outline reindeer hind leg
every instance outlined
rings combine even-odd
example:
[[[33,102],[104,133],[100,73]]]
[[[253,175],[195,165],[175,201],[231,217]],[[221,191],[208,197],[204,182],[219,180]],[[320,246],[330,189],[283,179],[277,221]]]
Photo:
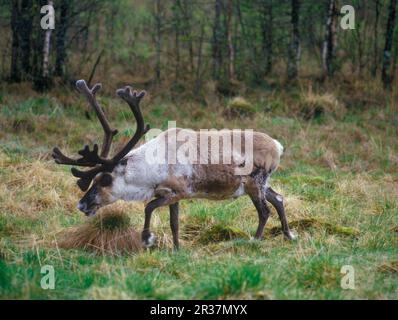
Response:
[[[261,199],[261,197],[251,196],[250,197],[257,211],[259,219],[259,224],[255,235],[255,239],[262,239],[264,231],[264,228],[268,219],[270,211],[266,203],[265,199]]]
[[[292,233],[289,227],[285,212],[284,206],[283,199],[282,195],[281,195],[276,192],[270,187],[269,186],[266,190],[266,199],[273,205],[276,210],[282,225],[282,231],[286,238],[290,240],[294,240],[298,237]]]
[[[252,175],[252,181],[250,182],[246,191],[250,197],[257,211],[259,219],[259,224],[255,235],[255,239],[262,239],[264,231],[265,226],[270,214],[270,211],[266,201],[266,188],[268,176],[267,174],[257,169]]]

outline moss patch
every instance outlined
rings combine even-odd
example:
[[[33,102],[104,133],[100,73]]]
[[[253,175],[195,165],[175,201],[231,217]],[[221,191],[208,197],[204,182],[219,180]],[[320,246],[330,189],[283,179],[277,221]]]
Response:
[[[354,228],[337,225],[317,219],[311,218],[306,219],[296,220],[289,223],[290,227],[299,231],[307,230],[313,228],[318,230],[323,229],[327,231],[328,233],[333,234],[356,237],[359,235],[359,230]],[[282,233],[282,229],[278,226],[279,227],[274,227],[266,230],[266,234],[274,237]]]
[[[231,240],[236,239],[249,239],[248,234],[236,227],[219,224],[211,226],[203,231],[200,235],[198,241],[203,244],[206,244],[214,242],[219,242]]]

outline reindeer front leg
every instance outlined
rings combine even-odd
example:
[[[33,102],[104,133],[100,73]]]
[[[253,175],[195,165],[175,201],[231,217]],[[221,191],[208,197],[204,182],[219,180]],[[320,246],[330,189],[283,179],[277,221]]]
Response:
[[[170,211],[170,225],[172,233],[174,249],[177,250],[179,249],[179,203],[177,202],[173,204],[172,203],[169,207]]]
[[[150,222],[152,214],[152,213],[155,209],[160,207],[166,204],[167,200],[167,198],[158,198],[156,199],[151,201],[145,208],[145,216],[144,229],[143,229],[141,237],[143,245],[146,249],[154,245],[156,239],[155,235],[151,232],[150,231]]]
[[[182,194],[177,192],[165,184],[157,186],[155,190],[155,195],[156,199],[152,200],[145,208],[145,219],[144,228],[142,234],[142,241],[145,248],[153,246],[155,239],[155,235],[150,232],[150,222],[153,211],[157,208],[164,206],[169,205],[170,213],[170,225],[172,233],[174,249],[179,250],[179,220],[179,205],[178,200],[183,198]]]

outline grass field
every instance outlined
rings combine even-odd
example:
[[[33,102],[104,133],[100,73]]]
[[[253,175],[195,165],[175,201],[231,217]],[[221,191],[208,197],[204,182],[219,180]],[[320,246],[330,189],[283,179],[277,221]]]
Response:
[[[173,253],[167,209],[157,210],[152,220],[152,229],[159,238],[158,248],[129,254],[90,251],[79,249],[62,249],[57,246],[60,236],[71,228],[87,223],[87,218],[75,208],[81,195],[68,168],[55,165],[50,157],[50,150],[57,145],[73,154],[86,142],[100,140],[103,135],[96,120],[85,119],[84,112],[87,108],[85,102],[70,92],[41,95],[14,87],[3,87],[0,93],[0,298],[33,299],[269,299],[398,299],[398,100],[379,93],[382,98],[366,99],[371,94],[373,98],[377,94],[365,87],[355,95],[335,90],[328,92],[313,90],[271,91],[247,97],[251,104],[250,112],[241,117],[225,117],[224,108],[199,107],[193,103],[180,104],[164,102],[154,97],[146,99],[143,108],[146,119],[153,127],[166,128],[168,120],[176,120],[179,127],[200,128],[251,128],[269,133],[285,145],[286,151],[279,169],[272,179],[273,187],[285,196],[288,219],[299,237],[297,242],[286,241],[277,231],[279,222],[274,211],[267,225],[265,239],[261,241],[250,240],[257,226],[257,214],[248,197],[222,202],[196,201],[181,202],[181,226],[182,250]],[[132,120],[127,107],[115,98],[105,96],[101,100],[114,126],[122,129],[118,139],[119,146],[132,131]],[[143,221],[143,203],[118,203],[114,206],[127,212],[132,224],[140,231]],[[43,290],[40,285],[43,265],[53,265],[56,279],[54,290]],[[340,284],[343,275],[340,271],[343,265],[351,265],[355,271],[355,289],[343,290]],[[300,110],[306,114],[316,104],[325,109],[312,121],[300,116]],[[228,228],[236,231],[237,237],[217,237],[217,231]]]

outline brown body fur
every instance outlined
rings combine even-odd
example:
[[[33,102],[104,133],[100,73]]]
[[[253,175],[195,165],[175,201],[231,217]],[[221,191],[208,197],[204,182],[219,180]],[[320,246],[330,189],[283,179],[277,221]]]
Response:
[[[220,200],[233,198],[235,193],[242,184],[246,192],[250,192],[253,188],[254,181],[250,174],[256,170],[260,170],[270,175],[278,167],[280,159],[280,155],[274,140],[269,136],[263,133],[253,131],[253,170],[248,175],[236,175],[235,168],[244,166],[245,158],[245,139],[244,132],[232,132],[228,130],[220,131],[212,131],[198,132],[178,128],[171,129],[163,133],[169,151],[174,153],[184,144],[194,143],[195,145],[187,146],[187,149],[197,150],[196,161],[192,164],[195,172],[191,178],[185,177],[176,177],[174,174],[173,165],[170,165],[170,174],[168,179],[156,188],[156,197],[165,196],[169,199],[168,204],[173,203],[185,198],[204,198],[216,200]],[[223,158],[223,146],[227,138],[231,141],[231,135],[233,140],[240,139],[241,143],[241,150],[232,150],[244,156],[236,161],[232,160],[230,164],[215,164],[211,164],[211,141],[218,141],[219,147],[219,158],[221,163]],[[199,154],[200,148],[197,147],[200,141],[208,140],[208,149],[207,160],[208,164],[203,164],[203,154]],[[170,142],[168,139],[172,135],[179,137],[186,137],[186,139],[181,138]],[[169,146],[172,142],[173,146]]]

